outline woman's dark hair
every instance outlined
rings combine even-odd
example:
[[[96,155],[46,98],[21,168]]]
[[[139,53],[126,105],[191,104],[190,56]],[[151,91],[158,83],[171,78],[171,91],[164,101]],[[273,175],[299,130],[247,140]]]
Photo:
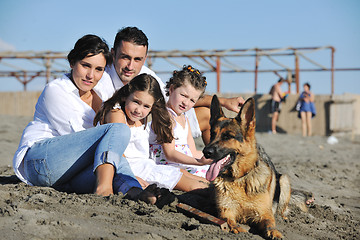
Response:
[[[309,89],[310,91],[311,87],[309,83],[305,83],[304,86],[306,85]]]
[[[97,36],[96,35],[88,34],[79,39],[75,44],[74,48],[71,50],[67,56],[67,59],[71,66],[75,64],[76,62],[81,60],[85,58],[86,57],[93,56],[97,55],[101,53],[103,54],[106,60],[106,65],[108,65],[112,63],[112,57],[111,53],[107,44],[104,40]]]
[[[183,86],[186,81],[192,85],[196,90],[201,90],[202,92],[200,96],[200,98],[202,97],[205,91],[207,83],[206,81],[206,77],[202,75],[200,71],[199,70],[194,68],[190,65],[184,65],[181,71],[175,71],[174,70],[173,75],[166,83],[166,93],[168,97],[169,95],[169,90],[172,85],[174,90],[175,89],[182,86]]]
[[[174,138],[172,132],[172,124],[170,115],[166,108],[166,105],[164,97],[161,91],[160,86],[156,79],[150,75],[145,73],[137,76],[131,80],[128,84],[124,86],[120,89],[116,91],[112,97],[106,101],[96,115],[93,123],[95,127],[98,122],[102,124],[106,123],[105,118],[106,114],[110,112],[116,104],[120,104],[121,107],[125,114],[125,102],[128,97],[133,93],[137,91],[147,91],[154,99],[154,103],[151,110],[152,118],[152,128],[157,136],[157,144],[167,143],[171,143]],[[144,123],[146,128],[147,118],[146,116]]]

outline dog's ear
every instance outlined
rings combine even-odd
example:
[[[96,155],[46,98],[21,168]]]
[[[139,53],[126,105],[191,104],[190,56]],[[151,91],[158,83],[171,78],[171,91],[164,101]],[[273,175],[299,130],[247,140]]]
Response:
[[[246,101],[243,105],[238,114],[235,118],[238,121],[245,139],[249,136],[253,136],[255,133],[256,120],[255,115],[255,102],[254,98],[250,98],[246,100]]]
[[[224,114],[220,105],[220,103],[217,96],[215,95],[214,95],[211,102],[211,110],[210,125],[212,126],[214,122],[216,122],[219,118],[224,116]]]

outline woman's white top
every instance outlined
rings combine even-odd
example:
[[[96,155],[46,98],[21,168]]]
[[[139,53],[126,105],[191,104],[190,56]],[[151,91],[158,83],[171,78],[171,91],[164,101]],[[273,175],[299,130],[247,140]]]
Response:
[[[28,124],[24,130],[20,141],[18,149],[15,154],[13,160],[13,168],[18,178],[28,184],[31,184],[26,178],[24,171],[23,159],[28,149],[35,143],[42,140],[72,133],[87,129],[93,127],[93,120],[96,113],[92,108],[80,99],[79,91],[71,80],[69,78],[67,73],[60,78],[54,80],[47,84],[40,96],[36,105],[33,121]],[[107,82],[100,80],[97,85],[93,89],[100,98],[104,101],[111,97],[113,93],[109,87]]]

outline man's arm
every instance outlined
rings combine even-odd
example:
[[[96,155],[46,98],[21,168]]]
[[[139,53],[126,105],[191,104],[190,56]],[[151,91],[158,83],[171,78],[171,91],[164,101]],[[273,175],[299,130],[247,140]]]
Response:
[[[242,97],[238,97],[228,98],[219,97],[219,101],[221,105],[222,106],[231,111],[235,112],[239,112],[240,108],[244,103],[245,101]],[[206,107],[210,108],[211,104],[212,96],[210,95],[204,95],[202,98],[197,101],[194,107]]]

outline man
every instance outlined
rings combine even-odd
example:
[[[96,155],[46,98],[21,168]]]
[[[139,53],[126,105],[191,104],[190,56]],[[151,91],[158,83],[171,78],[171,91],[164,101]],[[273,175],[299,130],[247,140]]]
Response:
[[[107,67],[106,71],[111,77],[114,89],[118,89],[125,85],[136,76],[139,74],[144,73],[150,74],[156,78],[162,88],[165,97],[165,85],[157,75],[151,70],[145,66],[144,66],[148,50],[148,39],[142,31],[135,27],[124,27],[116,35],[113,47],[111,51],[113,55],[113,64]],[[210,126],[209,122],[210,118],[210,108],[212,96],[206,95],[196,103],[195,107],[186,113],[189,119],[193,137],[201,137],[206,145],[210,142]],[[221,105],[232,111],[238,112],[240,108],[239,108],[244,102],[244,100],[241,96],[236,98],[220,98]]]
[[[280,78],[277,83],[273,85],[270,91],[270,93],[272,97],[270,113],[274,114],[272,116],[271,129],[273,134],[275,134],[277,133],[276,128],[276,124],[278,120],[280,111],[281,111],[281,102],[283,99],[283,93],[281,89],[282,82],[286,81],[282,78]]]

